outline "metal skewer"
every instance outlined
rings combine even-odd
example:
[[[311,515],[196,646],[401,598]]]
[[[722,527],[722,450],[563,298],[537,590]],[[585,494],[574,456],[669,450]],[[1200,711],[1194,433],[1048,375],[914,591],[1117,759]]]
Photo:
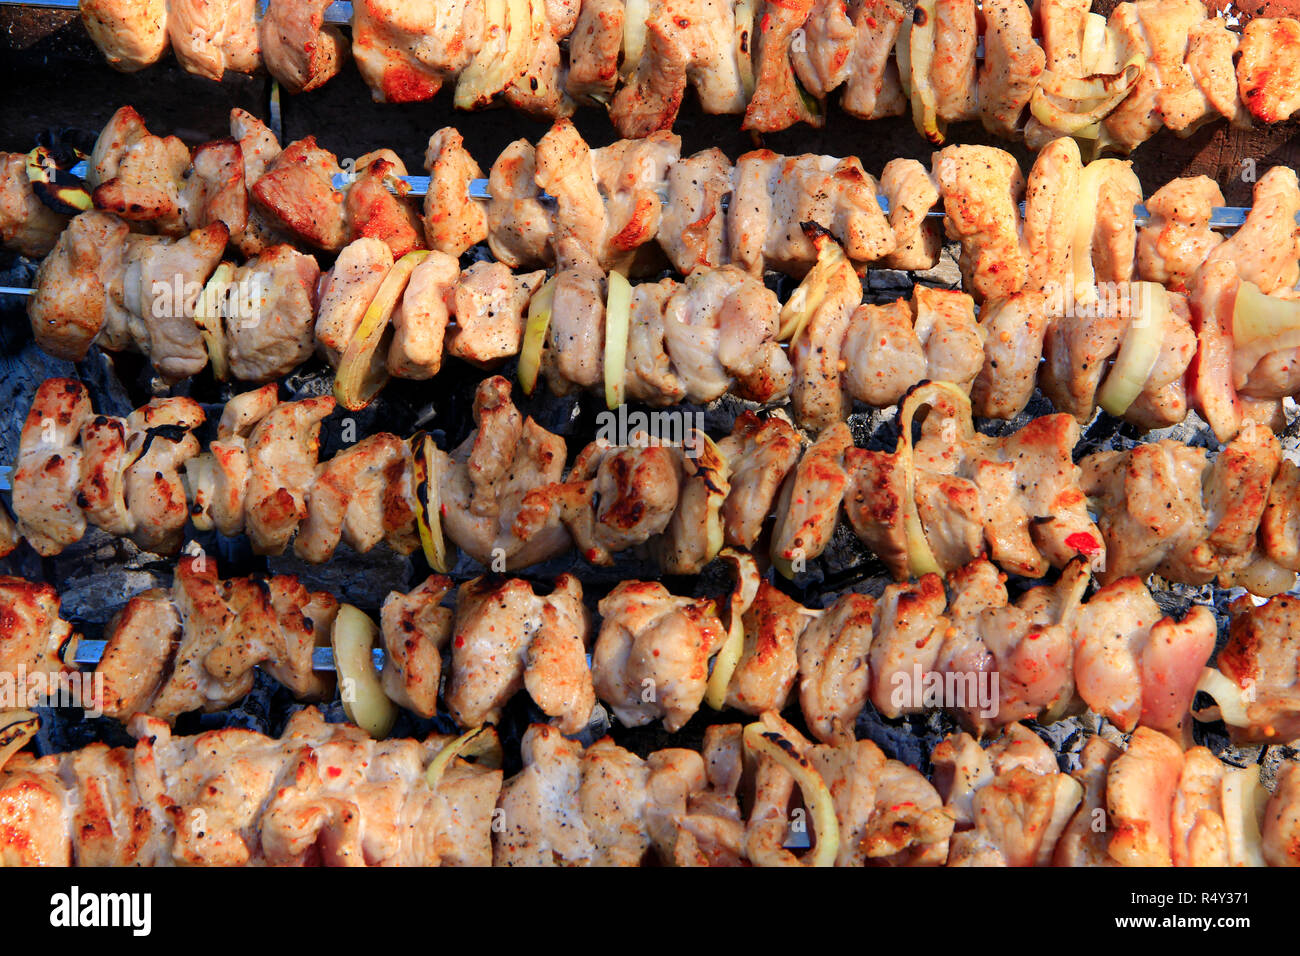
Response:
[[[74,656],[74,663],[81,665],[97,665],[102,659],[107,642],[103,640],[83,640],[78,642]],[[312,670],[321,671],[336,671],[332,647],[318,647],[312,651]],[[374,666],[377,670],[382,669],[385,661],[385,651],[376,647],[372,652]]]
[[[77,644],[72,663],[80,665],[98,665],[102,659],[108,641],[80,639]],[[317,671],[336,671],[332,647],[316,647],[312,653],[312,670]],[[372,660],[375,670],[382,670],[386,660],[386,652],[381,647],[372,648]],[[586,657],[588,667],[591,667],[591,656],[589,653]]]
[[[1250,211],[1250,207],[1213,207],[1209,227],[1213,229],[1236,229],[1243,226]],[[406,176],[401,178],[411,186],[409,192],[393,191],[400,195],[419,196],[428,191],[429,177]],[[487,179],[472,179],[469,185],[469,197],[476,200],[489,201],[491,197]],[[1150,214],[1144,204],[1139,203],[1134,206],[1135,224],[1141,228],[1150,222]],[[889,199],[883,195],[877,195],[876,199],[885,215],[890,213]],[[927,212],[927,218],[942,218],[946,215],[941,207],[935,207]],[[335,176],[334,187],[340,189],[346,188],[347,176]],[[666,186],[661,186],[658,191],[662,201],[669,201]],[[555,198],[544,192],[537,197],[544,202],[553,202]],[[1021,202],[1019,206],[1020,215],[1024,215],[1027,203]],[[723,196],[722,203],[725,210],[729,196]],[[1296,214],[1297,223],[1300,224],[1300,214]]]

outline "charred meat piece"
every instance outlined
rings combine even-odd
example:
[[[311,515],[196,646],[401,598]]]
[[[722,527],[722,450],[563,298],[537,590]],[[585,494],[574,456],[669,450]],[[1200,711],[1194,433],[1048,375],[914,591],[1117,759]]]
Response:
[[[0,245],[32,258],[44,257],[54,248],[61,233],[69,222],[69,218],[40,200],[27,175],[27,160],[23,154],[0,152]]]
[[[335,252],[343,248],[347,234],[344,211],[344,195],[334,189],[333,177],[342,173],[335,156],[317,145],[313,136],[289,145],[269,163],[264,173],[251,187],[252,198],[277,228],[314,247]]]
[[[620,722],[628,726],[642,726],[662,717],[669,732],[680,729],[697,711],[704,696],[708,675],[708,660],[722,644],[726,633],[707,602],[673,596],[660,584],[649,582],[623,582],[600,602],[601,628],[593,650],[592,673],[597,696],[611,707]],[[655,689],[652,695],[645,694],[647,688]]]

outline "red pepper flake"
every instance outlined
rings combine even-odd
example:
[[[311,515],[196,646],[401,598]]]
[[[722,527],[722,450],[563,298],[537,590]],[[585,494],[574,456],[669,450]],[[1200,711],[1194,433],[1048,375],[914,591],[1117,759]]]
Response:
[[[342,775],[341,767],[331,766],[327,768],[328,775],[332,778],[336,778]]]
[[[462,648],[465,644],[465,640],[462,634],[455,637],[455,646],[458,648]]]
[[[770,13],[764,13],[760,21],[760,31],[765,33],[771,28],[771,17]]]
[[[1090,556],[1097,554],[1100,550],[1100,544],[1091,534],[1084,532],[1078,532],[1068,536],[1065,540],[1066,545],[1079,553]]]

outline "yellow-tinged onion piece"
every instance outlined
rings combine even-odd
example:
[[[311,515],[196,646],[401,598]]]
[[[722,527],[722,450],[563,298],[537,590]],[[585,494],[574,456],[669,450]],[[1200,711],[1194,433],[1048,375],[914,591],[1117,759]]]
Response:
[[[1095,272],[1092,261],[1092,247],[1096,224],[1096,216],[1100,187],[1107,171],[1101,164],[1105,160],[1096,160],[1085,165],[1080,173],[1078,201],[1075,205],[1076,216],[1072,240],[1073,288],[1074,300],[1077,305],[1092,305],[1098,298],[1095,280]]]
[[[9,759],[20,750],[33,738],[40,726],[39,716],[34,712],[23,709],[14,709],[0,712],[0,769],[1,771]]]
[[[756,86],[753,62],[757,0],[736,0],[734,11],[735,29],[735,39],[734,48],[744,96],[746,102],[752,99]],[[645,2],[645,0],[629,0],[628,5],[629,11],[634,3]]]
[[[768,727],[760,720],[746,726],[743,732],[744,746],[757,755],[770,759],[784,769],[793,777],[811,817],[815,838],[812,852],[802,860],[804,865],[814,867],[829,867],[834,865],[839,850],[840,834],[833,798],[822,777],[786,737]]]
[[[1247,710],[1247,694],[1244,688],[1215,668],[1206,667],[1196,687],[1197,692],[1206,692],[1215,702],[1216,706],[1193,713],[1197,720],[1207,721],[1221,719],[1228,727],[1247,727],[1250,723]]]
[[[712,561],[722,549],[725,539],[725,524],[720,512],[730,490],[731,465],[714,441],[701,430],[694,430],[694,443],[700,450],[699,457],[692,462],[695,469],[695,477],[704,481],[709,488],[706,518],[706,529],[707,547],[705,563]]]
[[[625,8],[623,32],[623,61],[620,69],[624,78],[630,78],[636,71],[644,53],[648,34],[647,23],[651,15],[651,8],[649,0],[625,0]]]
[[[422,499],[422,507],[416,510],[417,526],[423,552],[427,562],[435,572],[445,574],[450,572],[447,550],[441,524],[440,479],[437,450],[432,437],[421,431],[411,438],[411,449],[414,466],[417,497]]]
[[[542,355],[551,318],[555,294],[556,277],[547,280],[530,301],[524,334],[519,354],[517,370],[518,379],[526,394],[531,395],[536,385],[540,369]]]
[[[226,381],[229,371],[222,320],[222,306],[234,276],[235,266],[228,262],[222,262],[217,267],[197,300],[194,311],[194,320],[199,329],[210,359],[214,377],[219,381]]]
[[[499,737],[493,725],[485,725],[466,732],[443,747],[435,756],[426,770],[426,780],[430,789],[436,789],[446,771],[457,758],[471,760],[497,770],[502,766],[503,754]]]
[[[1168,327],[1169,303],[1164,287],[1154,282],[1137,282],[1131,284],[1130,309],[1133,313],[1118,354],[1097,395],[1098,404],[1110,414],[1120,418],[1141,393],[1159,358],[1165,331]]]
[[[813,266],[782,307],[779,317],[777,338],[793,347],[825,299],[834,280],[844,269],[853,272],[853,267],[840,245],[829,232],[819,227],[811,227],[806,229],[817,249],[817,257]]]
[[[1084,60],[1082,65],[1086,75],[1076,77],[1045,70],[1030,100],[1030,112],[1039,122],[1062,135],[1079,136],[1090,139],[1100,139],[1102,132],[1100,124],[1133,89],[1145,68],[1146,58],[1141,51],[1133,51],[1123,63],[1117,62],[1122,53],[1118,43],[1108,29],[1106,43],[1089,50],[1092,61]]]
[[[629,339],[632,286],[623,274],[615,270],[609,273],[605,314],[604,381],[606,404],[609,409],[615,409],[624,402],[627,348]]]
[[[1091,106],[1099,102],[1110,102],[1127,95],[1141,75],[1143,58],[1139,56],[1125,64],[1116,73],[1096,74],[1084,77],[1074,77],[1045,71],[1046,83],[1040,88],[1047,97],[1072,103]]]
[[[332,627],[331,640],[343,707],[348,719],[376,739],[382,739],[390,732],[398,714],[398,708],[384,693],[378,672],[374,666],[373,652],[379,637],[379,627],[363,612],[350,604],[341,604]]]
[[[1088,75],[1098,71],[1104,61],[1107,53],[1108,25],[1107,19],[1099,14],[1089,13],[1084,16],[1084,27],[1081,40],[1079,61],[1084,75]]]
[[[530,48],[531,18],[528,0],[485,0],[485,26],[482,46],[469,65],[460,73],[454,93],[454,105],[460,110],[474,110],[486,106],[522,70],[522,57]]]
[[[79,213],[92,210],[94,206],[93,197],[83,182],[73,174],[59,167],[50,152],[44,147],[38,146],[26,155],[25,172],[34,193],[41,202],[60,214],[74,216]]]
[[[912,14],[912,22],[906,38],[908,47],[907,63],[909,78],[909,96],[915,128],[930,144],[941,145],[946,139],[946,125],[939,120],[937,113],[937,95],[931,74],[934,62],[937,29],[935,0],[918,0]],[[900,58],[900,74],[903,65]]]
[[[1234,302],[1232,326],[1234,380],[1238,387],[1243,386],[1254,366],[1270,352],[1300,347],[1300,301],[1267,295],[1253,282],[1241,280]]]
[[[754,558],[748,553],[726,548],[718,555],[735,566],[736,582],[728,606],[727,626],[728,636],[714,659],[705,695],[705,703],[714,710],[722,710],[725,704],[726,691],[740,659],[743,650],[744,636],[742,617],[755,599],[761,578]]]
[[[1090,306],[1098,299],[1092,256],[1092,249],[1096,225],[1096,217],[1101,187],[1110,177],[1131,179],[1136,191],[1140,196],[1141,188],[1129,162],[1112,158],[1090,161],[1082,170],[1077,201],[1074,206],[1077,212],[1072,242],[1072,259],[1074,271],[1074,300],[1076,305]],[[1101,133],[1099,126],[1093,133],[1092,139]]]
[[[392,315],[400,301],[413,270],[429,255],[429,250],[418,250],[405,254],[387,273],[341,357],[335,378],[334,395],[339,404],[351,411],[363,410],[385,385],[389,377],[385,357],[379,348],[390,326]]]
[[[930,573],[942,574],[944,570],[939,564],[927,540],[916,503],[915,488],[915,465],[912,435],[912,424],[918,410],[936,405],[941,398],[953,400],[962,423],[962,437],[968,438],[975,433],[969,396],[953,383],[928,381],[920,384],[904,397],[899,414],[900,435],[897,448],[904,474],[904,525],[909,571],[914,578]]]

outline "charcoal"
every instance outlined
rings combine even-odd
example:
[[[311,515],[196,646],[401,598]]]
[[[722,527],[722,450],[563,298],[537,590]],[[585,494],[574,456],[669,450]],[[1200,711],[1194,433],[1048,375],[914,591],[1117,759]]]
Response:
[[[410,557],[397,554],[383,543],[365,554],[359,554],[342,542],[329,562],[319,565],[310,564],[296,557],[290,549],[286,554],[268,558],[268,568],[272,573],[294,575],[309,589],[329,592],[342,601],[371,611],[379,608],[390,591],[407,591],[415,584]]]
[[[888,269],[876,269],[868,271],[865,291],[870,295],[881,294],[879,298],[882,303],[909,296],[914,283],[911,274],[902,270]]]
[[[72,363],[52,358],[42,351],[30,339],[15,346],[9,336],[11,323],[0,324],[0,461],[11,465],[17,458],[21,431],[36,391],[47,378],[75,376],[75,369]]]
[[[109,565],[92,565],[80,568],[80,573],[68,578],[59,587],[63,615],[89,636],[92,631],[101,629],[118,610],[133,596],[151,588],[169,586],[170,576],[166,571],[138,569]]]

